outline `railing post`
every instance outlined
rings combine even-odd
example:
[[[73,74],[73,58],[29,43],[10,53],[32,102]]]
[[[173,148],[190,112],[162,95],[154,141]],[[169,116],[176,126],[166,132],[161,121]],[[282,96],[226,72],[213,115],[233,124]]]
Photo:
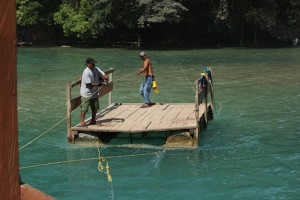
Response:
[[[205,98],[204,96],[205,106],[205,111],[204,115],[205,121],[205,127],[207,126],[208,120],[208,115],[207,111],[208,99],[207,100],[208,94],[208,85],[209,83],[207,79],[205,77],[205,85],[204,90]]]
[[[195,87],[195,114],[196,120],[199,120],[199,86],[198,81],[197,79],[194,83]]]
[[[110,91],[108,95],[109,95],[108,100],[108,105],[109,107],[112,103],[112,91]],[[113,72],[109,74],[109,82],[113,81]],[[109,68],[112,69],[114,68]]]
[[[196,124],[197,122],[196,127],[197,127],[194,133],[194,137],[195,141],[197,144],[198,146],[198,134],[200,129],[199,128],[199,84],[197,79],[194,83],[195,87],[195,112]]]
[[[74,137],[71,130],[71,90],[72,86],[71,88],[71,83],[67,83],[66,97],[67,111],[67,134],[68,140],[70,143],[74,141],[73,140]]]

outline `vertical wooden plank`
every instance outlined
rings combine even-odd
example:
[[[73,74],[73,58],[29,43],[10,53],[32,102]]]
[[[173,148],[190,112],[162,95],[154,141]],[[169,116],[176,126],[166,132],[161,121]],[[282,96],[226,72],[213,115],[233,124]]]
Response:
[[[214,111],[214,105],[215,107],[214,102],[214,98],[213,94],[214,96],[212,83],[213,82],[209,81],[209,90],[210,94],[211,102],[212,111]]]
[[[199,142],[199,127],[197,127],[194,131],[194,142],[193,146],[198,146]],[[199,125],[199,122],[198,123]]]
[[[67,83],[66,97],[67,111],[67,121],[66,119],[67,125],[67,134],[68,142],[70,143],[74,142],[74,136],[72,131],[71,130],[71,83]]]
[[[0,136],[0,200],[19,200],[20,198],[19,176],[18,145],[18,130],[17,107],[17,74],[16,70],[17,62],[16,53],[17,55],[16,40],[16,0],[1,0],[0,5],[0,11],[1,15],[0,20],[0,81],[1,88],[0,99],[0,129],[1,127]]]
[[[112,91],[109,92],[108,102],[108,106],[110,106],[112,103]],[[109,75],[109,82],[113,81],[113,73],[112,71]],[[114,68],[109,68],[112,69]]]
[[[208,123],[207,108],[208,104],[207,106],[208,102],[208,98],[207,100],[208,94],[208,84],[209,84],[206,80],[206,86],[205,84],[204,90],[205,98],[204,96],[205,106],[205,113],[204,111],[205,123],[207,124]]]
[[[198,103],[199,99],[199,85],[197,79],[194,83],[195,87],[195,94],[196,92],[195,97],[195,115],[197,121],[199,118],[199,101]]]
[[[199,84],[197,79],[195,82],[195,93],[196,91],[195,98],[195,111],[196,123],[197,127],[194,134],[195,143],[199,144],[198,143],[198,138],[199,122]]]

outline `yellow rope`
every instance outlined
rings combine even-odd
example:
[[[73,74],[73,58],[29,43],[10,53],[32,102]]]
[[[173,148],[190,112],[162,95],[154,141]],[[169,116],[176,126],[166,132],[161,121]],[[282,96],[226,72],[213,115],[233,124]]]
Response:
[[[32,165],[18,168],[21,170],[24,169],[28,169],[33,168],[46,166],[53,165],[63,164],[70,163],[85,161],[97,160],[100,158],[98,157],[94,158],[89,158],[73,160],[60,161],[47,163],[41,164]],[[146,156],[156,154],[160,152],[158,151],[159,152],[155,152],[140,154],[131,154],[125,155],[111,156],[107,156],[106,159],[111,158],[118,158],[129,157]]]
[[[32,140],[21,147],[20,146],[19,151],[26,147],[32,143],[36,140],[44,135],[57,126],[61,123],[69,116],[74,112],[86,102],[82,102],[81,104],[68,115],[67,115],[61,120],[55,124],[47,130],[35,138],[33,139]],[[91,98],[94,94],[98,93],[98,92],[103,86],[103,85],[97,89],[98,90],[94,92],[91,96]]]
[[[101,156],[100,150],[100,146],[98,141],[98,147],[97,145],[98,153],[98,160],[99,158],[98,165],[98,170],[101,172],[106,174],[107,176],[108,182],[112,182],[112,177],[110,173],[110,169],[109,171],[110,168],[108,162],[105,158]],[[106,163],[106,165],[104,168],[103,164]]]
[[[21,147],[20,146],[19,151],[28,146],[35,141],[44,135],[57,126],[65,120],[68,116],[68,115],[66,116],[61,120],[55,124],[50,128],[41,134],[30,141]],[[132,75],[138,72],[136,71],[128,75],[124,76],[120,78],[116,81],[114,82],[116,82],[122,79]],[[103,85],[97,89],[98,90],[94,92],[91,96],[92,96],[98,92],[103,86]],[[84,102],[80,105],[69,114],[69,116],[79,108]]]

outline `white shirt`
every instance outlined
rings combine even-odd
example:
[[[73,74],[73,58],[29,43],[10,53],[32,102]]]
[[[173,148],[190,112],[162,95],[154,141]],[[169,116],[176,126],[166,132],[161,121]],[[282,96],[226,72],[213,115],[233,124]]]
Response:
[[[97,98],[98,96],[98,91],[97,93],[98,87],[87,88],[86,85],[86,84],[93,83],[100,84],[100,80],[105,74],[101,69],[95,66],[93,70],[87,67],[85,69],[83,72],[81,80],[81,85],[80,92],[81,96],[86,97]]]

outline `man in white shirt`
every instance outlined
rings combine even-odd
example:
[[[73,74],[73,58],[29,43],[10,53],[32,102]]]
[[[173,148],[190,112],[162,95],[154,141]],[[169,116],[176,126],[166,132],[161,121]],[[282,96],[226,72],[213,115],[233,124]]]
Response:
[[[107,78],[104,72],[97,67],[95,65],[96,61],[92,58],[87,58],[86,61],[86,67],[84,71],[83,72],[81,79],[81,86],[80,90],[81,98],[81,119],[80,126],[84,126],[85,116],[88,111],[88,107],[91,107],[92,113],[91,122],[90,120],[90,125],[96,124],[96,114],[99,107],[98,95],[99,87],[103,84],[103,80],[107,80]]]

